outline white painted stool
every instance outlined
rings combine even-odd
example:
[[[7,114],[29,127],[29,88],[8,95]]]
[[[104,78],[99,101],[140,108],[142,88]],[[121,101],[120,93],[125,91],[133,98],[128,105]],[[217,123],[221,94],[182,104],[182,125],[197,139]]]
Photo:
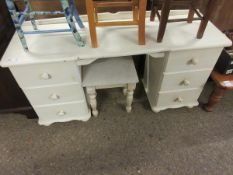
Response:
[[[97,104],[96,95],[96,89],[103,89],[110,88],[123,87],[123,93],[127,96],[126,105],[126,111],[131,113],[133,98],[134,90],[135,90],[138,79],[136,71],[132,57],[118,57],[116,58],[110,58],[100,59],[86,66],[83,66],[82,72],[83,80],[82,85],[87,88],[86,89],[87,95],[89,99],[88,100],[90,104],[93,116],[98,116]]]

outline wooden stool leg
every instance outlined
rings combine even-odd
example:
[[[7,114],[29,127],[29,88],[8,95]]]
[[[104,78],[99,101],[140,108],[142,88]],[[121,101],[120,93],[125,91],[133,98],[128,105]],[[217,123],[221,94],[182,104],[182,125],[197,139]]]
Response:
[[[162,42],[163,37],[165,32],[167,23],[168,21],[170,10],[170,4],[171,0],[165,0],[163,4],[161,16],[161,20],[160,21],[158,34],[157,38],[157,42]]]
[[[157,9],[155,5],[155,1],[154,3],[155,0],[151,0],[151,8],[150,21],[154,21],[155,20],[156,12]]]
[[[81,47],[85,45],[81,38],[81,37],[78,32],[76,28],[75,24],[73,20],[73,16],[71,12],[71,10],[69,6],[68,0],[60,0],[64,13],[65,17],[66,17],[67,23],[68,23],[74,37],[77,42],[78,46],[82,46]]]
[[[139,12],[137,0],[133,0],[133,8],[132,6],[133,14],[133,21],[138,22],[139,14]]]
[[[127,87],[127,97],[126,110],[129,114],[130,113],[132,109],[133,96],[135,88],[136,88],[136,84],[128,84]]]
[[[93,87],[89,87],[87,88],[86,88],[89,99],[89,101],[91,108],[93,116],[96,117],[98,116],[97,104],[96,95],[97,97],[96,89]]]
[[[123,88],[123,93],[125,97],[127,94],[127,86]]]
[[[86,0],[86,6],[87,12],[89,23],[89,27],[91,40],[92,46],[93,48],[97,48],[98,47],[97,40],[96,32],[95,19],[95,14],[94,16],[95,12],[94,9],[93,0]]]
[[[215,6],[216,2],[216,0],[209,0],[206,10],[206,11],[202,20],[197,34],[197,38],[200,39],[202,38],[205,30],[207,26],[208,22],[210,18],[210,17],[214,11]]]
[[[139,19],[138,24],[139,22],[138,27],[139,25],[138,30],[139,30],[138,33],[139,37],[138,35],[139,39],[139,45],[145,45],[145,24],[146,12],[147,0],[139,0]]]
[[[138,10],[138,6],[134,6],[133,9],[133,21],[136,21],[137,23],[139,15]]]
[[[24,36],[23,29],[22,31],[21,24],[19,22],[19,16],[17,15],[16,8],[14,4],[13,0],[6,0],[6,3],[7,7],[10,12],[11,17],[15,27],[20,40],[23,47],[25,51],[28,51],[28,48],[25,37]]]
[[[209,99],[208,103],[204,105],[204,109],[209,112],[213,111],[213,107],[222,99],[226,91],[226,89],[216,86],[214,90]]]
[[[32,24],[34,30],[38,30],[35,20],[34,15],[30,15],[29,17],[31,21],[31,25]],[[29,6],[29,12],[33,11],[32,10],[31,4],[30,4],[29,0],[24,0],[24,4]]]
[[[187,23],[188,21],[188,23],[192,23],[193,21],[194,16],[195,12],[193,8],[192,9],[192,5],[189,10],[188,17]]]
[[[75,8],[74,0],[69,0],[69,4],[72,12],[72,14],[75,18],[80,28],[85,28],[85,27],[80,17],[76,7]]]
[[[194,7],[195,9],[196,1],[197,0],[192,0],[190,6],[188,16],[187,22],[190,23],[192,23],[194,18],[195,12]]]

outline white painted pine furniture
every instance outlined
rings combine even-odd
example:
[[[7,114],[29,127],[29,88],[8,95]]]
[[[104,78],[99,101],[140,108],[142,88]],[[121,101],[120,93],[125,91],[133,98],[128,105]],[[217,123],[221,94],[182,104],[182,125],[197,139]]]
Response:
[[[78,120],[87,121],[91,116],[87,105],[85,95],[81,83],[81,79],[80,66],[77,66],[73,60],[69,62],[62,62],[48,63],[27,65],[23,65],[10,68],[11,72],[27,97],[31,104],[34,108],[39,117],[39,124],[45,125],[49,125],[55,122],[63,122],[73,120]]]
[[[148,17],[146,20],[146,45],[141,46],[137,45],[137,27],[112,27],[100,28],[97,30],[99,41],[99,47],[94,50],[91,46],[90,38],[87,31],[83,30],[79,31],[82,38],[86,40],[86,46],[81,48],[77,47],[72,35],[68,33],[33,35],[27,36],[27,41],[30,46],[30,52],[26,53],[22,48],[18,36],[14,35],[0,63],[2,67],[8,67],[31,103],[38,115],[40,124],[47,125],[56,122],[75,120],[81,120],[86,121],[91,117],[81,83],[81,78],[80,66],[89,64],[97,59],[126,56],[141,54],[151,55],[147,61],[149,69],[147,69],[144,81],[146,91],[153,110],[157,111],[171,107],[192,106],[197,104],[196,100],[200,93],[204,84],[218,57],[223,47],[229,46],[233,43],[211,23],[208,24],[204,37],[200,40],[195,37],[199,25],[198,21],[188,24],[185,22],[169,23],[167,27],[166,34],[163,39],[163,43],[157,43],[156,38],[158,26],[158,21],[154,22],[150,22]],[[51,20],[45,20],[37,21],[37,25],[39,29],[65,28],[66,23],[64,18],[59,18],[51,24]],[[113,14],[99,14],[99,20],[104,19],[114,20],[115,19],[131,19],[132,14],[128,12]],[[187,11],[175,11],[171,13],[171,18],[179,16],[183,17],[187,15]],[[25,23],[23,27],[25,30],[30,29],[30,23]],[[182,81],[189,86],[180,86],[176,84]],[[187,65],[188,60],[192,60],[192,65]],[[88,17],[82,16],[84,22]],[[173,102],[176,97],[178,102]],[[181,75],[189,75],[190,77],[183,76]],[[86,22],[84,26],[88,26]]]
[[[134,65],[133,58],[130,56],[127,57],[111,58],[100,59],[88,65],[84,66],[83,65],[82,74],[82,84],[86,89],[87,95],[89,99],[89,103],[91,107],[93,116],[98,116],[97,102],[96,97],[97,95],[96,90],[99,89],[116,88],[121,87],[123,88],[123,92],[126,97],[126,110],[127,112],[131,112],[132,108],[133,97],[134,91],[136,87],[136,83],[138,83],[138,79],[136,70]]]
[[[197,101],[208,78],[223,48],[208,48],[206,49],[186,50],[178,51],[174,51],[167,53],[160,57],[155,56],[155,58],[153,54],[148,54],[146,60],[145,72],[143,81],[149,101],[154,112],[158,112],[165,109],[170,108],[177,108],[181,107],[186,106],[190,108],[199,104]]]

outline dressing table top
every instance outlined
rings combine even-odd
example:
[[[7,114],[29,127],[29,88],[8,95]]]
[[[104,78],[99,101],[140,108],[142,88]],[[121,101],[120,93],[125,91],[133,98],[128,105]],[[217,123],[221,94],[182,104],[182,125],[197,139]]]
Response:
[[[86,28],[85,30],[79,32],[86,41],[86,46],[81,48],[77,46],[71,33],[40,34],[36,35],[26,35],[26,39],[29,47],[29,52],[25,52],[22,47],[17,34],[14,35],[0,63],[2,67],[7,67],[21,65],[45,63],[67,61],[77,61],[77,64],[88,64],[99,58],[115,57],[133,55],[155,53],[170,51],[200,49],[229,46],[232,44],[230,40],[210,22],[202,39],[196,39],[196,33],[197,33],[200,21],[196,21],[191,24],[185,22],[169,23],[162,43],[157,43],[156,40],[158,28],[158,22],[150,22],[148,18],[146,21],[146,45],[138,45],[138,30],[136,26],[110,27],[97,27],[97,34],[99,47],[94,49],[91,46],[88,27],[88,23],[84,21]],[[63,28],[68,24],[61,22],[61,18],[58,20],[53,20],[54,24],[47,24],[39,21],[39,28],[42,29]],[[26,29],[31,27],[27,22],[24,27]]]

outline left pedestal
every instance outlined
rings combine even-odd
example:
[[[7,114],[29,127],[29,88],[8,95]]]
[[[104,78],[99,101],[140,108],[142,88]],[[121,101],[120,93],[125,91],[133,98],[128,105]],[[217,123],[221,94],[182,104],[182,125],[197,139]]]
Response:
[[[10,69],[20,87],[21,87],[28,99],[35,110],[39,118],[39,124],[44,125],[49,125],[56,122],[64,122],[68,121],[75,120],[87,121],[91,115],[89,111],[83,89],[81,85],[81,81],[80,68],[76,65],[75,61],[71,61],[67,62],[45,63],[40,64],[24,65],[20,66],[10,67]]]

